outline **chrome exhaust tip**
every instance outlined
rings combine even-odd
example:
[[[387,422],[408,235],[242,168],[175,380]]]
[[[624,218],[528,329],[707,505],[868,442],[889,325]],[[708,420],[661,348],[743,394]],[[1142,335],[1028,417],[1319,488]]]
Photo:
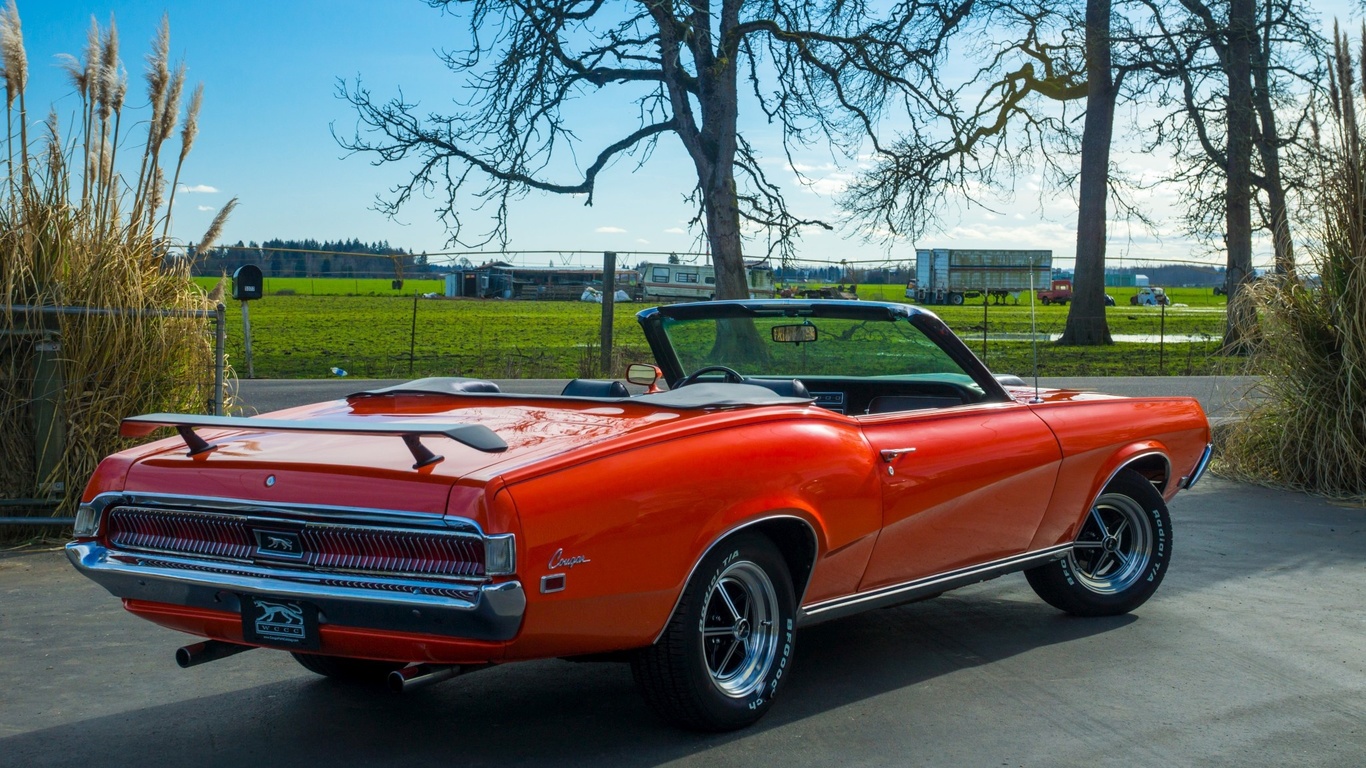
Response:
[[[175,654],[177,664],[182,668],[187,668],[232,656],[245,651],[254,650],[255,646],[244,645],[216,640],[208,640],[179,648]]]
[[[433,684],[451,679],[459,675],[464,671],[460,665],[439,665],[420,663],[391,672],[387,678],[388,688],[397,693],[407,693]]]

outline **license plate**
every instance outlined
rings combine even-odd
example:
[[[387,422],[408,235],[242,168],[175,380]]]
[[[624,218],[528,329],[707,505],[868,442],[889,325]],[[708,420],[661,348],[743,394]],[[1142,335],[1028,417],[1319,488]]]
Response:
[[[305,602],[243,595],[241,601],[243,635],[246,642],[295,649],[315,650],[319,648],[318,613],[316,606]]]

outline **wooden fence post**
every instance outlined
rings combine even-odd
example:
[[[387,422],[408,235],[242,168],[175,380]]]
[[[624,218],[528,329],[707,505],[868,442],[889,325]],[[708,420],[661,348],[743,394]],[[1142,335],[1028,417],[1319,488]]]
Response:
[[[611,378],[612,374],[613,332],[615,281],[616,252],[604,252],[604,259],[601,326],[600,340],[601,350],[601,367],[602,377]]]

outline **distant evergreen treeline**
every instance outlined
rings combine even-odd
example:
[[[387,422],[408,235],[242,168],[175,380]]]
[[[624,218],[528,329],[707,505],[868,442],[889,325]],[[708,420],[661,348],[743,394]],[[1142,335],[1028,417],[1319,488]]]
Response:
[[[410,277],[430,272],[426,254],[414,254],[404,249],[392,247],[387,241],[367,243],[354,239],[330,241],[270,239],[261,243],[239,241],[235,244],[217,247],[204,254],[195,253],[192,248],[189,256],[194,259],[194,275],[230,274],[245,264],[257,265],[267,277],[395,277],[395,262],[401,265],[403,276]]]
[[[1146,275],[1151,286],[1179,286],[1198,287],[1223,285],[1225,278],[1225,268],[1221,267],[1180,264],[1170,264],[1106,269],[1107,284],[1133,285],[1133,276]],[[1129,280],[1116,280],[1111,276],[1127,276]]]

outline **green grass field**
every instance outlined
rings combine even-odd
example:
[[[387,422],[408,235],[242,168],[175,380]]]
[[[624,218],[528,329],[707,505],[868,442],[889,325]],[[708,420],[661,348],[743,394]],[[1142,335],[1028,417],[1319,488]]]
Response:
[[[555,378],[597,375],[600,305],[576,302],[418,299],[415,325],[413,292],[440,292],[440,281],[407,281],[401,296],[384,280],[367,280],[288,278],[267,280],[265,298],[251,303],[254,375],[261,378],[326,378],[333,366],[358,377],[460,375],[499,378]],[[1046,343],[1039,345],[1040,375],[1182,375],[1233,372],[1239,362],[1216,354],[1224,325],[1223,297],[1197,305],[1201,289],[1172,289],[1175,306],[1161,309],[1127,306],[1127,295],[1110,291],[1121,305],[1107,309],[1111,332],[1121,342],[1106,348],[1061,347]],[[1033,370],[1033,345],[1028,342],[1030,311],[1029,305],[987,305],[974,301],[959,307],[931,306],[994,371],[1025,374]],[[615,358],[619,363],[652,360],[634,315],[648,304],[621,304],[615,309]],[[240,376],[246,377],[240,303],[228,301],[229,360]],[[1065,325],[1067,307],[1036,306],[1038,332],[1058,335]],[[860,286],[860,298],[898,300],[903,286]],[[1128,338],[1167,339],[1163,344],[1121,340]],[[217,281],[205,279],[200,284],[210,288]]]

